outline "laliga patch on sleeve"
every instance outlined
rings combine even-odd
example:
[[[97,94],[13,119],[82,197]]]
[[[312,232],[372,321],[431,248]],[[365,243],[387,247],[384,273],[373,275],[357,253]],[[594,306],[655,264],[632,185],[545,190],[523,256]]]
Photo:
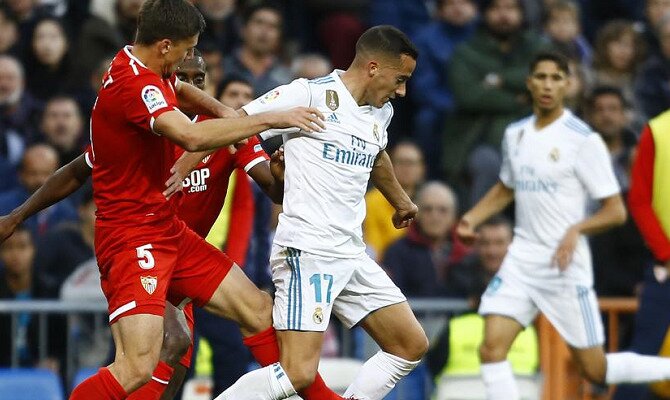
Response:
[[[277,99],[280,95],[281,94],[280,90],[276,89],[272,89],[260,98],[260,102],[263,104],[267,104],[272,102]]]
[[[167,102],[159,88],[153,85],[148,85],[143,88],[141,93],[142,99],[147,108],[149,113],[153,113],[158,110],[168,106]]]
[[[262,147],[261,144],[256,144],[253,149],[254,152],[258,152],[262,151]]]

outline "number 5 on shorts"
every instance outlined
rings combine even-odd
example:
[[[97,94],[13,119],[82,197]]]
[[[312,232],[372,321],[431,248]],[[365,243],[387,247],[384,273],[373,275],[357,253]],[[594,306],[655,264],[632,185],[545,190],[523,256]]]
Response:
[[[147,245],[140,246],[136,248],[138,260],[138,263],[141,268],[146,270],[151,269],[155,266],[155,261],[153,256],[150,250],[153,249],[152,244],[145,244]]]
[[[315,300],[318,304],[322,302],[322,291],[321,278],[321,274],[313,274],[310,279],[310,284],[314,285],[315,289]],[[323,274],[323,279],[328,281],[328,285],[326,297],[326,302],[328,305],[331,301],[331,291],[333,283],[333,276],[329,274]]]

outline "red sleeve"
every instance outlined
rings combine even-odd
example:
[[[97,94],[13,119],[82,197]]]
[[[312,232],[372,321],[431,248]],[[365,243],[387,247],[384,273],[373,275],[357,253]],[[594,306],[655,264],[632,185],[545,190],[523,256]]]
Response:
[[[254,201],[252,189],[248,178],[243,169],[235,169],[236,179],[235,188],[232,201],[229,228],[225,249],[225,253],[235,262],[241,266],[245,266],[246,257],[254,223]]]
[[[162,80],[158,77],[151,74],[143,74],[135,79],[128,87],[125,92],[126,109],[126,117],[128,121],[143,128],[153,131],[153,123],[162,113],[178,109],[174,89],[171,82],[167,80]]]
[[[665,262],[670,259],[670,241],[664,232],[658,219],[652,207],[654,164],[655,151],[653,138],[651,130],[647,124],[641,135],[631,175],[631,185],[628,197],[630,211],[644,239],[658,261]]]
[[[248,143],[241,147],[235,154],[235,166],[242,169],[247,172],[256,165],[262,161],[269,160],[268,156],[262,148],[259,139],[255,136],[248,139]]]

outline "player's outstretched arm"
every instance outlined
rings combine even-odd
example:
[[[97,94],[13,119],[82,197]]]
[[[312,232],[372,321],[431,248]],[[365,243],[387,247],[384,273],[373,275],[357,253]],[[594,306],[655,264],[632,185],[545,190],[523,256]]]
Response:
[[[283,182],[284,167],[283,148],[279,148],[271,157],[271,160],[259,163],[250,169],[248,173],[261,188],[268,197],[276,204],[282,204],[284,192],[284,180]]]
[[[263,113],[256,115],[238,118],[218,119],[212,119],[196,123],[191,122],[183,113],[176,111],[168,111],[160,115],[153,124],[153,131],[166,137],[188,151],[193,152],[218,148],[236,143],[242,140],[269,129],[296,127],[307,132],[313,132],[325,128],[323,115],[317,108],[297,107],[284,112],[270,113]]]
[[[206,115],[218,117],[229,118],[239,117],[239,114],[233,109],[224,105],[214,98],[205,92],[190,84],[185,82],[181,82],[177,85],[176,92],[180,110],[190,115]]]
[[[376,159],[371,172],[371,178],[372,182],[376,187],[396,210],[392,218],[394,226],[398,229],[409,226],[418,211],[418,207],[414,204],[398,182],[395,176],[390,158],[385,150],[380,152]]]
[[[68,164],[62,167],[49,177],[45,183],[22,204],[15,209],[8,215],[4,216],[0,216],[0,242],[3,241],[13,233],[17,226],[31,216],[65,198],[82,186],[91,174],[91,169],[86,162],[84,153]]]
[[[474,240],[476,236],[475,231],[478,225],[494,215],[500,212],[511,203],[514,198],[514,191],[499,181],[493,186],[475,206],[463,215],[457,227],[457,234],[462,241],[467,244],[471,244]]]

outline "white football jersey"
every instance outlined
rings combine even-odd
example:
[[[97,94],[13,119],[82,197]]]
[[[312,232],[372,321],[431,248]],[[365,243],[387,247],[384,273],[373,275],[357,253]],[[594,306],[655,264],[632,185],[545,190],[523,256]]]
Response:
[[[599,134],[592,131],[589,126],[566,109],[562,116],[552,123],[538,131],[535,127],[535,116],[529,117],[507,126],[502,145],[503,161],[500,174],[501,183],[515,191],[516,213],[515,237],[507,255],[518,262],[510,263],[523,270],[525,264],[530,269],[521,271],[522,276],[539,277],[558,275],[558,268],[550,268],[550,262],[559,244],[569,227],[585,219],[588,199],[601,199],[617,194],[619,189],[607,149]],[[566,275],[592,285],[591,257],[586,238],[582,236],[574,254],[573,263],[566,271]],[[537,270],[537,264],[547,265],[546,269]]]
[[[289,84],[275,88],[242,108],[250,115],[271,111],[283,111],[299,106],[316,107],[324,114],[326,129],[322,132],[309,133],[296,130],[283,130],[285,162],[285,185],[283,207],[274,241],[278,245],[294,248],[320,255],[347,258],[356,257],[364,253],[366,247],[362,238],[362,223],[365,217],[365,204],[364,197],[371,171],[377,156],[387,146],[387,128],[393,114],[393,107],[388,102],[381,108],[358,105],[339,77],[342,71],[336,70],[326,76],[315,80],[298,79]],[[265,139],[277,133],[268,132],[261,135]]]

